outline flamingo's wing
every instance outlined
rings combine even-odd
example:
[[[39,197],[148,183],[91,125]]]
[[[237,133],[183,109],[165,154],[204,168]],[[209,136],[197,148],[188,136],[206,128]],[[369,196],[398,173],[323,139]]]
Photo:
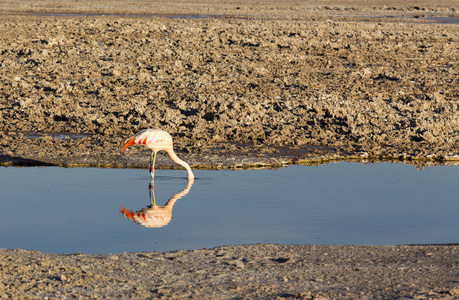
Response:
[[[134,218],[134,213],[132,211],[128,211],[122,206],[121,205],[120,213],[121,213],[126,217],[131,220],[135,219]]]
[[[146,129],[141,131],[128,139],[123,143],[121,153],[128,147],[134,144],[141,144],[146,145],[150,149],[155,152],[162,150],[172,149],[172,139],[169,133],[165,131],[158,129]]]
[[[147,139],[149,135],[150,129],[146,129],[148,130],[144,130],[138,133],[124,141],[125,142],[121,145],[122,149],[121,152],[122,152],[128,147],[135,144],[146,144]]]
[[[128,147],[136,143],[135,142],[136,137],[134,136],[128,139],[123,143],[121,152],[122,152]]]

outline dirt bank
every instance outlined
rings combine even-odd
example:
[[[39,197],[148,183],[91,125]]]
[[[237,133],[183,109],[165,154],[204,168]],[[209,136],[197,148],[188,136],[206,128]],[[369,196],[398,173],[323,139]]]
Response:
[[[148,152],[133,148],[120,156],[118,147],[122,140],[143,128],[154,127],[165,129],[174,136],[178,154],[195,168],[273,165],[304,161],[357,157],[430,160],[434,161],[457,160],[459,151],[458,24],[431,23],[439,20],[450,23],[458,17],[458,1],[370,1],[345,1],[284,2],[260,1],[229,2],[163,1],[5,1],[0,7],[0,163],[110,166],[115,167],[145,167],[148,160]],[[451,299],[459,297],[457,246],[415,246],[381,247],[252,245],[167,253],[139,253],[102,256],[45,254],[34,251],[0,250],[0,299],[125,298],[139,299],[174,298],[214,299],[231,298],[275,299],[280,298],[314,299],[327,298],[434,298]],[[170,160],[159,157],[159,166],[172,167]]]
[[[365,246],[297,246],[275,245],[247,245],[190,251],[117,254],[103,256],[78,254],[74,255],[45,254],[34,251],[12,250],[0,250],[0,299],[61,299],[65,298],[92,299],[98,298],[119,299],[333,299],[453,299],[459,298],[458,246],[399,246],[387,247]]]
[[[0,97],[1,143],[0,161],[18,161],[67,165],[82,164],[105,166],[144,166],[147,162],[146,152],[132,149],[120,157],[118,146],[123,139],[144,128],[155,127],[167,130],[174,136],[178,152],[195,167],[206,167],[282,163],[321,157],[359,157],[423,159],[458,159],[458,61],[459,55],[457,25],[424,23],[429,16],[457,16],[456,7],[438,4],[434,7],[412,6],[391,8],[359,6],[333,9],[317,5],[308,9],[302,6],[302,21],[289,21],[298,11],[292,9],[279,20],[273,18],[211,18],[189,19],[84,15],[57,17],[28,14],[18,15],[18,8],[13,12],[7,1],[2,19]],[[343,21],[329,12],[347,12],[349,8],[356,12],[354,19]],[[23,9],[42,11],[30,2],[21,2]],[[369,12],[385,18],[362,21]],[[266,3],[262,10],[276,11]],[[71,5],[66,11],[81,11]],[[122,7],[114,6],[113,11],[119,13]],[[407,20],[397,19],[405,15],[412,16]],[[143,13],[158,12],[151,8]],[[54,133],[77,134],[81,135],[58,135]],[[140,11],[125,9],[132,14]]]

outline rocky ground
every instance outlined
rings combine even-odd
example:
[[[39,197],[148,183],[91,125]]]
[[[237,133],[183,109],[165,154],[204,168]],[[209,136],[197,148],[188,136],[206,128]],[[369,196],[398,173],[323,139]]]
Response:
[[[166,129],[174,137],[177,154],[196,168],[275,166],[292,163],[310,163],[332,159],[393,159],[438,162],[459,160],[459,88],[458,1],[370,1],[346,1],[346,5],[339,1],[247,1],[217,2],[179,1],[5,1],[0,4],[0,161],[4,164],[46,164],[66,166],[146,167],[149,152],[135,147],[120,155],[119,144],[133,133],[149,127]],[[331,298],[459,298],[457,246],[346,247],[336,246],[293,246],[255,245],[166,253],[123,254],[106,256],[58,255],[16,250],[0,250],[0,298],[62,298],[73,294],[77,298]],[[159,157],[159,167],[173,167],[170,159]]]
[[[402,299],[459,299],[458,246],[324,246],[244,245],[189,251],[115,254],[109,255],[85,255],[80,253],[69,255],[45,254],[35,251],[13,250],[0,250],[0,299],[185,299]]]
[[[7,1],[1,23],[0,86],[0,162],[45,163],[63,165],[87,165],[113,167],[144,167],[149,159],[145,152],[137,148],[119,156],[119,143],[134,133],[148,127],[165,129],[173,135],[178,152],[195,167],[270,165],[320,159],[360,157],[429,160],[458,160],[459,116],[457,112],[459,93],[457,24],[431,24],[429,17],[445,18],[458,15],[456,7],[363,7],[357,2],[355,7],[304,6],[280,7],[293,12],[274,16],[271,2],[260,11],[272,11],[270,17],[254,13],[253,18],[244,18],[235,13],[235,17],[179,19],[174,18],[103,16],[81,12],[63,16],[26,14],[10,10]],[[24,10],[35,9],[35,2],[21,1]],[[171,161],[158,162],[170,168]],[[40,12],[48,7],[40,4]],[[220,15],[228,14],[222,7]],[[215,7],[210,14],[218,14]]]

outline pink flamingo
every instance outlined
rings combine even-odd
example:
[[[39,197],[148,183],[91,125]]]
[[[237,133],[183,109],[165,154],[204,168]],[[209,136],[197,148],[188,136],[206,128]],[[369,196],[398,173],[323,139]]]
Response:
[[[156,155],[158,151],[164,150],[169,156],[172,160],[178,164],[183,166],[187,171],[188,179],[194,179],[194,175],[189,165],[184,161],[178,158],[173,149],[173,143],[171,135],[167,132],[159,129],[146,129],[142,131],[129,138],[123,143],[121,153],[128,147],[135,144],[141,144],[152,150],[150,158],[150,162],[149,169],[152,178],[154,178],[155,166]]]
[[[186,186],[182,191],[172,195],[168,202],[164,206],[160,206],[156,205],[154,190],[154,188],[151,183],[149,186],[150,205],[147,207],[135,212],[126,210],[123,206],[121,206],[120,213],[122,214],[130,220],[145,227],[151,228],[156,227],[154,228],[162,227],[166,225],[171,221],[172,215],[172,210],[175,203],[180,199],[186,196],[190,190],[192,185],[194,181],[193,179],[189,179]]]

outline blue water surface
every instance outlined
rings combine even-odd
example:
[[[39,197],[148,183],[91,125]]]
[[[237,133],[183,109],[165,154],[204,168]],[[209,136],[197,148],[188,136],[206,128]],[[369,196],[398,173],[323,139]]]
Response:
[[[58,253],[82,253],[94,254],[142,251],[167,251],[183,249],[196,249],[233,244],[250,244],[255,243],[377,245],[449,243],[459,243],[459,167],[445,166],[426,168],[421,171],[410,165],[387,163],[368,164],[342,162],[316,166],[291,166],[275,170],[213,171],[195,171],[196,179],[171,207],[172,217],[163,227],[147,228],[120,212],[121,207],[133,214],[151,205],[148,187],[151,178],[147,170],[131,169],[63,168],[53,167],[0,167],[0,248],[17,248]],[[187,188],[186,170],[157,170],[154,185],[154,196],[157,205],[164,206],[173,195]],[[146,216],[139,213],[140,220]]]

